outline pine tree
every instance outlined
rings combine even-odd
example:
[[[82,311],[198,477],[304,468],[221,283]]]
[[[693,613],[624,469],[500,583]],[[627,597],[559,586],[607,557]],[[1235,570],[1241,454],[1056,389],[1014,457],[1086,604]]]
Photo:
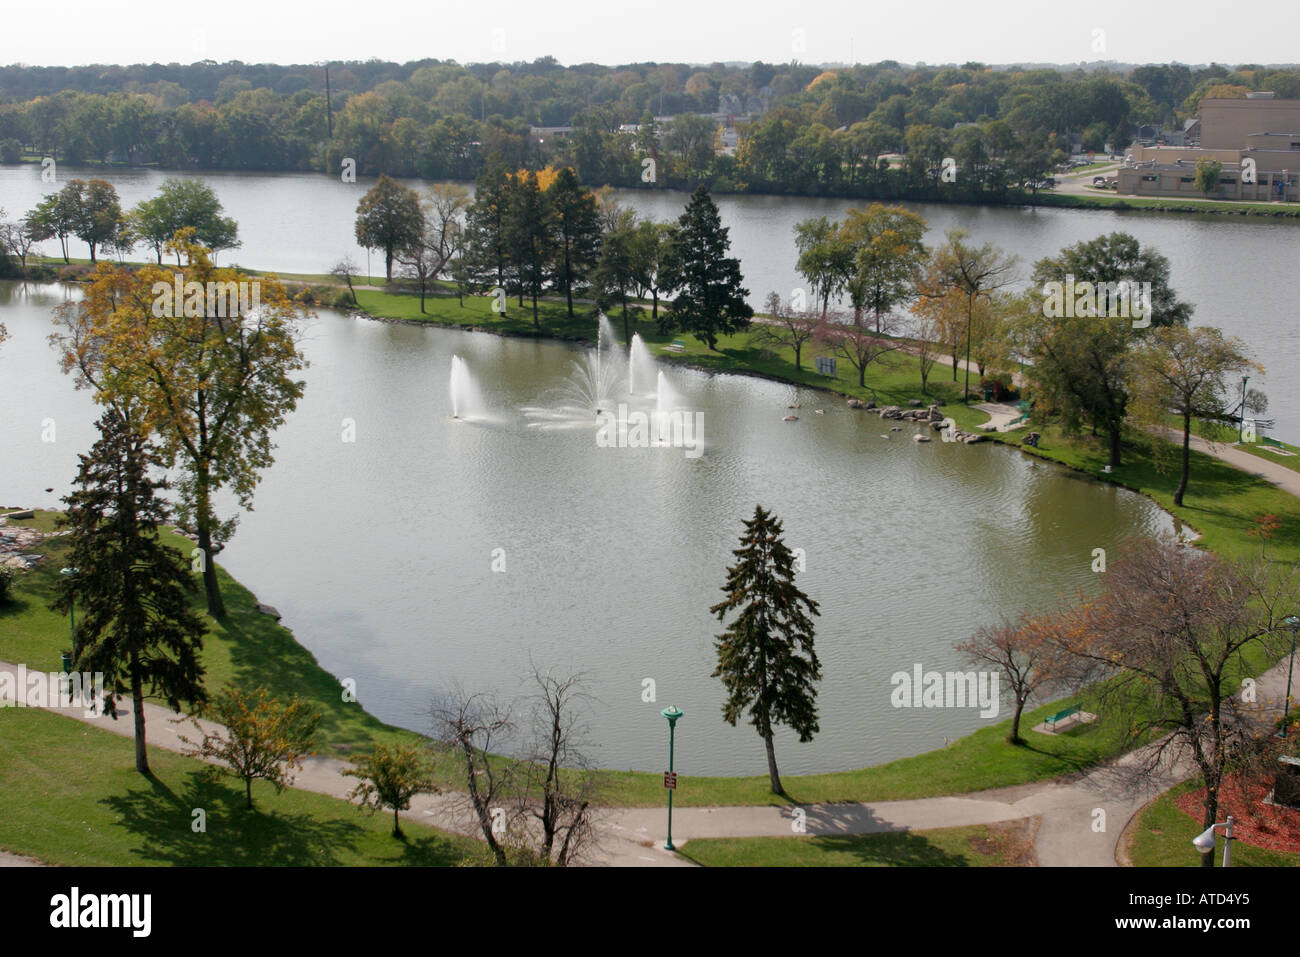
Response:
[[[161,697],[173,709],[206,701],[199,658],[206,623],[190,606],[189,596],[198,592],[194,577],[179,552],[160,541],[158,528],[166,519],[166,504],[154,494],[168,487],[166,480],[150,478],[149,469],[161,465],[159,456],[118,410],[110,408],[97,422],[101,434],[88,455],[81,456],[76,489],[64,499],[68,507],[63,523],[71,528],[68,562],[77,572],[58,582],[59,597],[52,607],[66,612],[74,600],[79,613],[74,638],[74,670],[104,674],[104,711],[116,719],[116,695],[130,694],[134,721],[136,770],[149,774],[145,737],[144,698]]]
[[[740,614],[715,641],[719,663],[712,676],[721,677],[729,695],[722,709],[726,721],[734,726],[747,707],[752,722],[765,742],[771,788],[775,794],[785,794],[777,770],[773,740],[773,724],[786,724],[806,743],[819,731],[814,682],[822,677],[813,645],[815,627],[809,615],[819,615],[818,605],[794,585],[794,555],[782,541],[782,523],[773,515],[757,505],[753,519],[746,521],[740,549],[732,551],[739,561],[729,569],[724,591],[726,599],[709,610],[721,620],[732,610]]]
[[[600,240],[600,220],[595,195],[580,185],[572,167],[565,167],[559,171],[556,179],[546,192],[554,213],[555,225],[555,259],[554,268],[556,289],[565,292],[568,315],[573,318],[573,288],[575,284],[583,282],[596,264]]]
[[[555,215],[546,193],[542,191],[536,172],[522,171],[514,176],[510,192],[509,210],[506,228],[507,246],[511,260],[515,263],[520,295],[528,294],[531,298],[534,327],[540,329],[538,301],[548,275],[555,238]]]
[[[674,274],[669,285],[680,290],[662,324],[665,329],[678,328],[689,331],[715,351],[719,334],[730,334],[748,328],[753,311],[746,301],[748,290],[744,287],[738,259],[725,255],[730,247],[728,230],[721,225],[720,214],[706,187],[700,186],[695,191],[679,221],[680,226]]]

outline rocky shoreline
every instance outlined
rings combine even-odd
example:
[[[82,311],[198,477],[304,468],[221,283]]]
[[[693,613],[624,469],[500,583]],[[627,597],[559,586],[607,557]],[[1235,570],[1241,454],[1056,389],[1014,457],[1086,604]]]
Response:
[[[881,420],[908,421],[918,424],[928,424],[932,430],[943,433],[945,441],[972,444],[983,441],[987,437],[983,434],[966,432],[951,424],[945,425],[949,420],[941,413],[937,404],[932,404],[926,408],[921,408],[921,400],[911,400],[912,407],[906,410],[894,405],[878,407],[875,402],[865,402],[856,398],[850,398],[847,403],[849,408],[877,412]],[[928,441],[928,437],[916,435],[917,441]]]

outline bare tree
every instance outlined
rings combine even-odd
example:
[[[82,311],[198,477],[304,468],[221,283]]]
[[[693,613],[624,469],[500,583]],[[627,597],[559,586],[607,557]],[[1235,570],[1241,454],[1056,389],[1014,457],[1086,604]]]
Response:
[[[1254,695],[1238,695],[1246,674],[1243,653],[1254,646],[1268,648],[1297,599],[1297,570],[1279,571],[1263,563],[1235,564],[1195,548],[1179,547],[1167,538],[1145,540],[1112,564],[1097,598],[1082,600],[1070,614],[1059,616],[1056,639],[1067,651],[1110,677],[1099,686],[1106,707],[1129,717],[1129,726],[1136,735],[1151,732],[1163,735],[1149,750],[1144,770],[1153,771],[1172,747],[1176,754],[1190,753],[1205,782],[1204,827],[1216,822],[1220,786],[1230,757],[1258,732],[1251,725],[1249,703]]]
[[[480,694],[468,695],[457,689],[436,702],[430,710],[433,736],[439,748],[462,760],[469,807],[497,864],[502,867],[508,865],[505,837],[507,833],[509,810],[506,806],[513,794],[516,763],[492,753],[494,743],[499,745],[513,734],[514,727],[509,706],[501,704],[492,696]]]
[[[579,861],[595,844],[596,836],[592,813],[597,790],[596,779],[585,752],[586,736],[589,729],[583,711],[591,697],[584,691],[585,681],[581,673],[562,678],[541,673],[534,664],[531,676],[538,689],[532,700],[532,724],[533,738],[527,764],[523,766],[521,803],[542,828],[540,855],[543,861],[563,866]]]
[[[1020,719],[1028,699],[1060,676],[1058,646],[1048,639],[1049,618],[1024,614],[1014,623],[1004,621],[998,625],[981,627],[971,639],[956,646],[971,662],[996,667],[1006,682],[1016,704],[1007,741],[1012,744],[1024,744],[1019,734]]]
[[[856,370],[859,386],[865,387],[865,377],[866,369],[885,355],[902,348],[902,341],[879,334],[858,322],[845,322],[833,312],[829,320],[819,325],[817,337],[836,354],[844,358]],[[893,331],[893,316],[887,315],[879,322],[885,334]]]
[[[768,295],[765,304],[766,310],[772,317],[771,321],[756,323],[752,341],[757,344],[770,345],[792,349],[797,370],[801,369],[801,354],[803,346],[815,337],[823,320],[814,312],[797,312],[787,303],[783,303],[777,293],[773,292]]]
[[[352,281],[352,276],[358,273],[358,267],[351,255],[343,255],[330,269],[330,275],[337,279],[344,281],[347,286],[352,303],[356,306],[357,302]]]
[[[417,238],[395,256],[407,275],[417,280],[420,292],[420,309],[424,314],[427,290],[439,277],[447,273],[453,259],[463,250],[464,214],[469,205],[468,194],[463,187],[439,184],[431,187],[421,203],[423,223]]]
[[[0,253],[7,252],[17,257],[20,261],[24,279],[27,274],[27,259],[37,242],[27,222],[23,221],[15,222],[4,221],[0,223]],[[4,211],[0,208],[0,217],[4,217]]]
[[[937,320],[926,318],[918,318],[913,331],[915,345],[915,354],[918,360],[921,382],[921,392],[927,394],[929,377],[933,367],[941,354],[939,340],[941,336],[941,331]]]

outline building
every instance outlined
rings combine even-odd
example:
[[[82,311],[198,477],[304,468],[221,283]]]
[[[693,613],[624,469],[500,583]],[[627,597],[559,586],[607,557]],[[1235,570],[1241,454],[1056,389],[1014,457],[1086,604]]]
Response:
[[[1183,145],[1151,145],[1146,138],[1138,136],[1117,176],[1119,194],[1146,196],[1204,198],[1205,194],[1196,187],[1196,165],[1201,158],[1214,160],[1222,164],[1218,187],[1208,195],[1214,199],[1300,202],[1300,114],[1300,99],[1278,99],[1272,93],[1253,93],[1242,99],[1204,99],[1199,120],[1188,121],[1181,132]]]

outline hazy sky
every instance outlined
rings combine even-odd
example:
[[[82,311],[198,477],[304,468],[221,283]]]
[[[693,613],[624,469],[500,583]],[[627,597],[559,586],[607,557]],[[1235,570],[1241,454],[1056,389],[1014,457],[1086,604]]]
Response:
[[[432,57],[468,62],[530,60],[550,54],[563,63],[661,61],[872,62],[888,58],[905,62],[1073,62],[1109,59],[1122,62],[1273,63],[1299,61],[1300,2],[1228,5],[1219,0],[1187,0],[1173,4],[1128,0],[1065,3],[1022,0],[814,0],[802,3],[767,0],[604,0],[425,2],[402,0],[222,0],[212,4],[112,4],[99,0],[69,0],[49,4],[12,0],[4,9],[0,62],[51,65],[95,63],[188,62],[203,59],[290,63],[369,58],[402,61]]]

